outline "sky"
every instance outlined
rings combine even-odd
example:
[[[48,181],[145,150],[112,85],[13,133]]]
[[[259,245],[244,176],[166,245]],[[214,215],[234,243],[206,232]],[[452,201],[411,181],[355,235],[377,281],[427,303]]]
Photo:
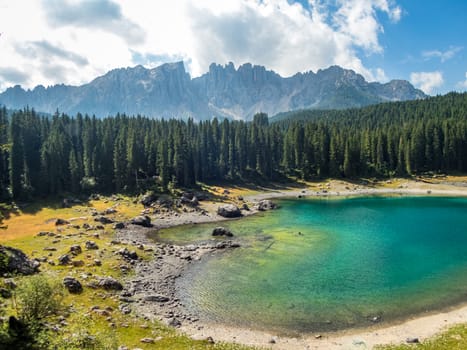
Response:
[[[362,74],[369,81],[387,82],[393,79],[406,79],[429,95],[467,90],[467,0],[217,0],[0,0],[0,91],[18,84],[26,88],[59,84],[81,85],[112,69],[140,65],[151,68],[167,62],[183,61],[188,72],[195,77],[207,72],[211,63],[226,64],[232,61],[236,67],[247,62],[264,66],[286,77],[299,72],[316,71],[336,64]]]

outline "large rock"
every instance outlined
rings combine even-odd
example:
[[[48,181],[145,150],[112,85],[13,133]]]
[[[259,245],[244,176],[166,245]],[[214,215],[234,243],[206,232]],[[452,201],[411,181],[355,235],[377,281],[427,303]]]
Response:
[[[162,195],[157,199],[156,203],[161,206],[167,208],[169,208],[173,206],[173,200],[170,196],[166,195]]]
[[[63,283],[65,287],[70,293],[75,294],[81,293],[83,290],[81,283],[76,279],[68,276],[63,279]]]
[[[130,220],[131,224],[137,225],[145,227],[152,227],[151,220],[148,216],[144,215],[145,216],[138,216]]]
[[[267,200],[262,200],[258,202],[257,207],[258,210],[261,211],[271,210],[277,208],[277,205],[273,202],[270,200],[269,200],[265,199]]]
[[[80,245],[78,244],[70,246],[70,253],[74,255],[78,255],[78,254],[82,253],[82,249]]]
[[[123,286],[120,282],[115,279],[111,277],[103,277],[105,278],[101,278],[98,283],[98,287],[100,287],[107,290],[123,290]]]
[[[138,259],[138,256],[136,252],[128,250],[129,249],[125,247],[117,251],[117,254],[121,255],[125,260],[129,261]]]
[[[152,205],[157,199],[157,197],[154,193],[150,192],[148,193],[146,193],[142,198],[140,202],[144,205],[142,206],[148,207]]]
[[[20,250],[15,248],[0,245],[0,274],[11,273],[16,273],[26,275],[30,275],[35,273],[38,269],[38,263],[28,258],[26,254]]]
[[[194,193],[190,192],[184,192],[180,198],[180,202],[183,204],[189,205],[192,206],[198,206],[199,204],[199,200],[197,196]]]
[[[222,236],[233,237],[233,233],[231,231],[224,227],[215,227],[212,232],[212,236]]]
[[[217,214],[223,217],[230,218],[238,217],[242,216],[240,209],[235,205],[233,204],[225,204],[218,207]]]
[[[100,216],[95,218],[94,217],[94,221],[99,222],[105,225],[106,224],[110,224],[115,222],[113,220],[108,218],[104,216]]]
[[[85,248],[88,250],[96,250],[98,249],[98,245],[93,241],[86,241],[85,244]]]
[[[58,259],[58,264],[61,265],[67,265],[71,263],[71,259],[69,255],[67,254],[63,254],[65,255],[61,255]]]
[[[114,229],[123,229],[125,228],[125,224],[123,222],[119,222],[114,225]]]
[[[58,218],[55,221],[55,225],[58,226],[60,226],[70,224],[70,222],[64,219]]]

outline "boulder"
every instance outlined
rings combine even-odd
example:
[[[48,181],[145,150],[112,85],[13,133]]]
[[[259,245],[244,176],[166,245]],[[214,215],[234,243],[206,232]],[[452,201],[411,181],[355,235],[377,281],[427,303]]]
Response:
[[[152,192],[148,192],[142,197],[140,201],[143,205],[144,207],[148,207],[152,204],[157,200],[157,196],[153,193]]]
[[[195,194],[191,192],[184,192],[180,198],[180,202],[183,204],[185,204],[191,206],[198,206],[199,204],[199,200]]]
[[[134,251],[129,251],[126,247],[117,251],[117,254],[121,255],[125,260],[137,260],[138,258],[138,256],[136,252]]]
[[[406,338],[406,343],[413,344],[419,343],[419,339],[415,337],[408,337],[410,338]]]
[[[138,216],[130,220],[131,224],[137,225],[145,227],[152,227],[151,220],[148,216],[144,215],[145,216],[141,215],[142,216]]]
[[[111,208],[108,208],[103,211],[103,215],[108,215],[117,213],[117,210],[115,208],[109,207]]]
[[[257,207],[258,210],[261,211],[271,210],[277,208],[277,205],[273,202],[270,200],[269,200],[265,199],[267,200],[262,200],[258,202]]]
[[[173,199],[169,196],[165,195],[163,195],[159,197],[156,202],[157,204],[163,207],[168,208],[172,207],[173,203]]]
[[[212,232],[212,236],[222,236],[233,237],[233,233],[231,231],[224,227],[215,227]]]
[[[83,260],[73,260],[71,263],[73,267],[81,267],[85,265],[85,264]]]
[[[94,217],[94,221],[99,222],[102,224],[110,224],[115,222],[113,220],[108,218],[104,216],[99,216],[95,218]]]
[[[240,209],[235,205],[233,204],[225,204],[218,207],[217,214],[223,217],[230,218],[238,217],[242,216]]]
[[[68,276],[63,279],[63,283],[66,289],[72,294],[78,294],[82,292],[83,290],[81,283],[76,279]]]
[[[67,254],[63,254],[65,255],[61,255],[58,259],[58,264],[61,265],[68,265],[71,261],[71,259],[69,255]]]
[[[85,248],[88,250],[95,250],[99,249],[97,245],[94,241],[86,241],[85,244]]]
[[[106,290],[123,290],[123,286],[120,282],[115,279],[111,277],[103,277],[105,278],[101,278],[98,283],[98,287],[102,288]]]
[[[38,263],[28,258],[26,254],[20,250],[15,248],[0,245],[0,274],[11,273],[16,273],[26,275],[30,275],[35,273],[38,269]]]
[[[184,204],[186,204],[190,202],[194,196],[195,195],[191,192],[185,192],[181,194],[180,201]]]
[[[114,225],[114,229],[123,229],[125,228],[125,224],[123,222],[119,222]]]
[[[74,255],[78,255],[78,254],[82,253],[82,249],[80,245],[76,244],[77,245],[72,245],[70,248],[70,253]]]
[[[58,226],[70,224],[70,222],[66,220],[59,218],[55,220],[55,226]]]
[[[49,234],[50,233],[46,231],[42,231],[38,233],[37,236],[39,237],[48,236]]]

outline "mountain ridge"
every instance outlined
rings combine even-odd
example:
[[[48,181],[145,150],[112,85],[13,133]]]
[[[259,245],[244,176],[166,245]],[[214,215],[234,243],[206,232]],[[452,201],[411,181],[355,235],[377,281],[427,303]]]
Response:
[[[166,118],[175,117],[185,119],[189,117],[200,120],[216,117],[250,120],[255,113],[264,112],[273,115],[282,112],[307,108],[326,109],[340,109],[352,107],[360,107],[381,102],[410,100],[428,97],[420,90],[416,89],[406,80],[393,80],[387,83],[367,82],[364,77],[354,71],[335,66],[313,72],[300,72],[286,78],[262,66],[246,63],[236,68],[231,62],[225,65],[212,63],[208,71],[199,77],[191,78],[182,61],[170,63],[166,63],[154,68],[147,68],[140,66],[113,69],[85,84],[78,86],[59,84],[47,87],[40,85],[31,90],[25,90],[19,85],[6,89],[0,96],[0,103],[10,108],[21,108],[29,106],[44,112],[52,113],[58,110],[70,114],[85,113],[102,117],[119,113],[140,114],[152,117]]]

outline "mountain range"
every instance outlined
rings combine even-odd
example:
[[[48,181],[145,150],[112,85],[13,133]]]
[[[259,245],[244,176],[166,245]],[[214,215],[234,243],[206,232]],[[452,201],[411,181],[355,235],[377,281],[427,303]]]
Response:
[[[339,109],[351,107],[359,107],[382,102],[421,99],[427,97],[421,90],[416,89],[406,80],[393,80],[387,83],[367,82],[359,73],[336,66],[314,72],[298,73],[290,77],[284,77],[264,67],[247,63],[240,66],[236,69],[232,63],[225,65],[211,64],[208,72],[199,77],[193,78],[186,72],[183,62],[175,62],[148,69],[140,65],[132,68],[114,69],[82,86],[57,85],[46,87],[40,85],[31,90],[26,90],[17,85],[6,90],[0,94],[0,104],[13,109],[19,109],[28,106],[42,112],[54,113],[56,110],[73,115],[79,112],[101,117],[123,113],[132,115],[139,114],[151,117],[209,119],[215,117],[250,120],[256,112],[263,112],[273,115],[286,111],[309,108],[318,109]]]

